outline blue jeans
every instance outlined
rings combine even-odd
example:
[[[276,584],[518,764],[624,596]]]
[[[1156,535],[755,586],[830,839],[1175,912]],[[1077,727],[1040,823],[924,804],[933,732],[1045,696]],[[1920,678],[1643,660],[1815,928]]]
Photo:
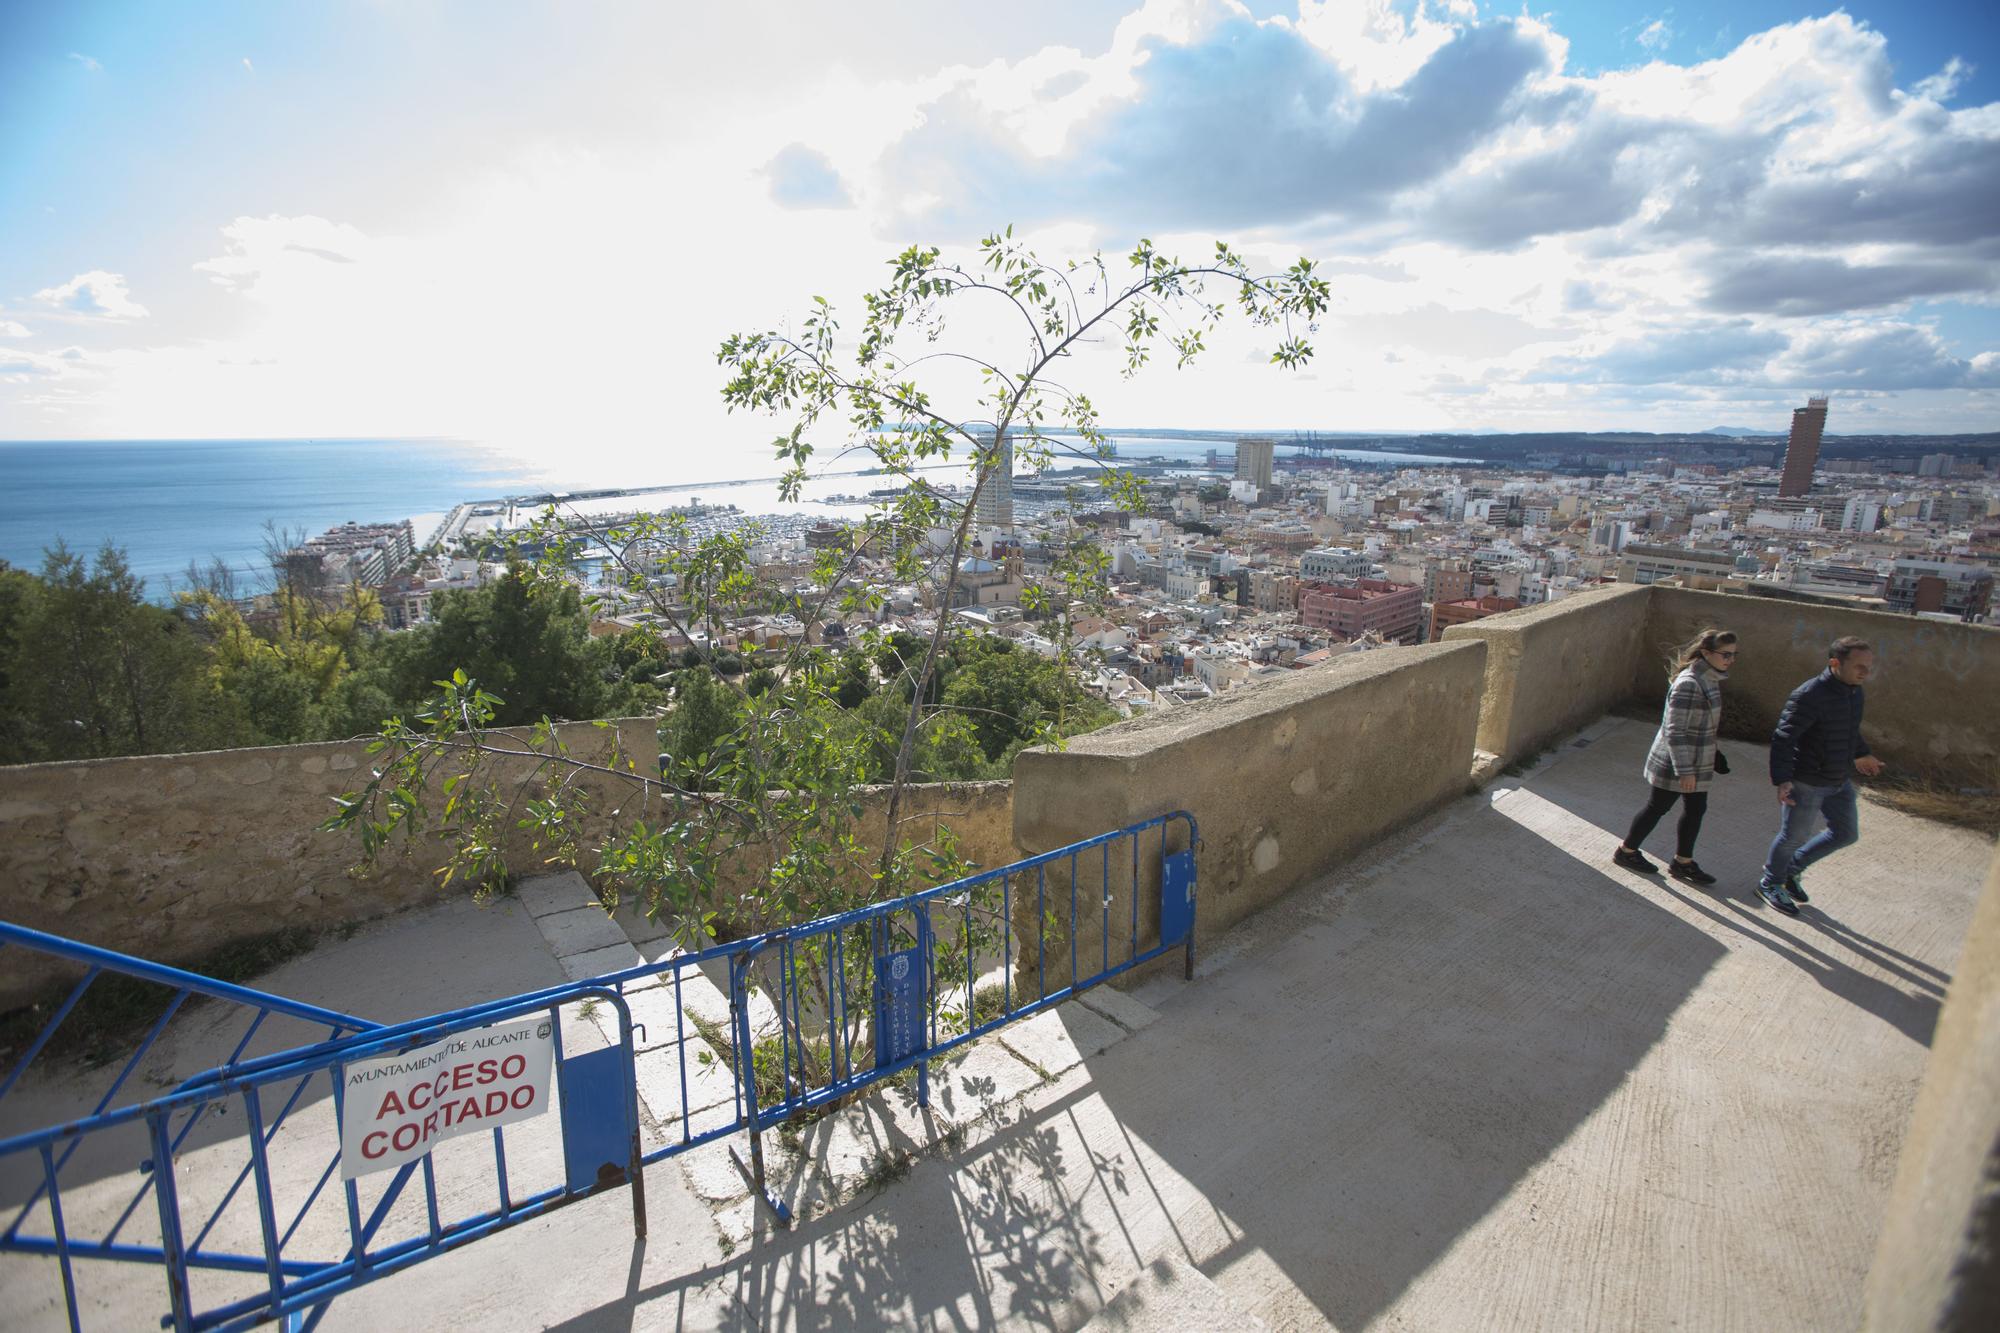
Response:
[[[1857,797],[1852,783],[1844,781],[1836,786],[1816,786],[1794,781],[1791,788],[1794,804],[1782,807],[1781,827],[1770,848],[1762,878],[1764,884],[1782,884],[1788,877],[1798,874],[1818,860],[1858,841]],[[1823,815],[1826,827],[1813,836],[1814,825]]]

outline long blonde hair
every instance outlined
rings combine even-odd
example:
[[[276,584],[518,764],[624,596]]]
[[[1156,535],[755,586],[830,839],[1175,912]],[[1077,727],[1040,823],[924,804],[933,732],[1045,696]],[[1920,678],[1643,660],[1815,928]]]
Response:
[[[1701,654],[1706,651],[1714,651],[1738,641],[1735,632],[1707,627],[1686,644],[1676,649],[1669,659],[1668,674],[1672,676],[1701,660]]]

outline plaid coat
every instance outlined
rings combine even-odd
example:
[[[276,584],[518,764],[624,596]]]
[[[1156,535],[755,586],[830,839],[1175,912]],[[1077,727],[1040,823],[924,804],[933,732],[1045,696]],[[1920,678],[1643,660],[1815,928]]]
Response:
[[[1713,779],[1717,736],[1721,718],[1721,685],[1703,660],[1679,672],[1669,687],[1661,723],[1645,760],[1644,775],[1651,785],[1672,790],[1678,789],[1679,779],[1691,773],[1695,778],[1695,790],[1705,791]]]

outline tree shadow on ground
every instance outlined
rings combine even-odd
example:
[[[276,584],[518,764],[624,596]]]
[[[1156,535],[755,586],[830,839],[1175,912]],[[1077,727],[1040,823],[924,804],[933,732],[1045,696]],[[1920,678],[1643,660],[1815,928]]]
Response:
[[[1066,1105],[1089,1094],[1082,1089],[1030,1116],[1013,1111],[987,1123],[977,1143],[916,1162],[909,1173],[837,1210],[780,1232],[761,1225],[749,1244],[721,1261],[649,1286],[642,1284],[637,1250],[625,1292],[603,1305],[551,1327],[572,1332],[684,1325],[734,1330],[926,1327],[1058,1326],[1078,1289],[1089,1289],[1092,1272],[1104,1264],[1106,1239],[1084,1218],[1080,1196],[1096,1188],[1126,1188],[1123,1162],[1090,1154],[1076,1161],[1058,1124]]]
[[[1474,809],[1448,826],[1493,871],[1491,884],[1414,878],[1422,857],[1388,866],[1329,917],[1309,914],[1273,924],[1267,939],[1171,1007],[1169,1017],[1091,1060],[1088,1087],[1004,1130],[964,1158],[924,1166],[871,1204],[838,1212],[707,1271],[636,1293],[563,1326],[574,1330],[631,1326],[637,1306],[720,1280],[730,1286],[725,1328],[896,1326],[1068,1326],[1111,1295],[1112,1276],[1142,1264],[1164,1243],[1211,1270],[1250,1250],[1262,1251],[1336,1327],[1360,1327],[1379,1314],[1622,1083],[1725,949],[1706,934],[1548,847],[1540,836],[1490,809]],[[1100,1119],[1085,1162],[1063,1152],[1059,1118],[1084,1094],[1108,1107],[1118,1138],[1109,1144]],[[1147,1170],[1148,1159],[1194,1186],[1207,1207],[1180,1215]],[[1554,861],[1553,873],[1521,872]]]

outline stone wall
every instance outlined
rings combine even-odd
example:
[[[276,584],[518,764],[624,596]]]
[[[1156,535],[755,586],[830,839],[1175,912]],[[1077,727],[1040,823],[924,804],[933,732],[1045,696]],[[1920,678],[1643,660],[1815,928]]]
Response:
[[[337,795],[362,786],[373,758],[360,741],[0,768],[0,919],[162,962],[186,962],[231,942],[286,927],[328,929],[424,903],[440,893],[433,873],[444,857],[441,845],[428,841],[394,849],[366,873],[355,872],[360,846],[352,836],[316,832]],[[917,785],[905,791],[906,837],[922,840],[948,823],[963,855],[988,866],[1013,858],[1010,786],[1003,783]],[[627,757],[648,768],[657,749],[653,719],[626,719],[607,726],[570,724],[558,729],[575,757],[606,758],[615,736]],[[609,777],[584,777],[594,813],[582,827],[584,847],[635,812],[632,787]],[[33,997],[64,969],[36,969],[21,956],[0,971],[0,1011]],[[857,835],[879,840],[887,788],[863,790]],[[515,866],[533,864],[539,856],[523,845],[509,848]]]
[[[1148,716],[1072,739],[1065,749],[1024,751],[1015,764],[1014,839],[1029,856],[1182,808],[1199,820],[1197,940],[1206,941],[1379,838],[1467,789],[1487,648],[1477,641],[1392,649],[1349,655],[1270,683]],[[1158,936],[1157,850],[1150,834],[1146,846],[1154,868],[1137,882],[1088,854],[1079,863],[1081,926],[1073,943],[1061,929],[1037,923],[1034,899],[1025,885],[1013,897],[1019,984],[1028,993],[1067,985],[1070,950],[1095,963],[1103,958],[1105,917],[1114,923],[1112,946],[1125,944],[1133,894],[1138,897],[1140,943]],[[1049,866],[1044,899],[1066,924],[1070,889],[1068,866]],[[1170,850],[1186,845],[1179,824],[1167,839]]]
[[[1445,643],[1483,642],[1487,648],[1477,745],[1505,762],[1517,759],[1584,725],[1624,699],[1641,653],[1648,616],[1649,589],[1614,585],[1579,593],[1557,602],[1509,612],[1447,629],[1442,638]]]
[[[991,869],[1017,859],[1013,838],[1012,782],[998,781],[906,785],[898,816],[900,840],[915,847],[942,847],[948,830],[955,853],[978,869]],[[778,904],[762,901],[759,890],[775,857],[760,845],[741,850],[718,874],[722,891],[738,905],[723,911],[732,930],[743,934],[795,923]],[[864,853],[854,864],[845,886],[865,900],[871,895],[871,881],[885,834],[889,786],[862,787],[855,792],[857,815],[850,830]],[[903,892],[915,892],[930,885],[924,882],[907,885]]]
[[[1708,626],[1736,631],[1741,655],[1725,687],[1724,735],[1766,743],[1789,691],[1824,668],[1828,643],[1844,635],[1859,635],[1876,646],[1876,671],[1868,685],[1864,733],[1872,749],[1894,768],[1982,786],[1993,786],[2000,760],[2000,628],[1920,620],[1908,616],[1656,586],[1645,626],[1645,643],[1630,690],[1635,698],[1656,709],[1664,699],[1669,653]]]
[[[162,962],[184,962],[238,939],[286,927],[326,928],[417,905],[438,893],[433,873],[443,854],[434,842],[396,848],[365,875],[354,871],[360,848],[356,837],[316,832],[316,825],[334,811],[333,797],[363,785],[374,757],[360,741],[0,767],[0,918]],[[632,718],[606,728],[574,723],[559,729],[577,757],[604,759],[616,736],[642,765],[658,751],[653,720]],[[15,965],[0,980],[0,1009],[36,993],[48,978]],[[609,778],[586,784],[621,798],[631,789]]]
[[[1727,733],[1763,740],[1787,691],[1820,667],[1826,641],[1857,632],[1879,646],[1866,723],[1871,744],[1891,765],[1990,786],[2000,751],[2000,630],[1759,598],[1667,588],[1610,587],[1449,629],[1442,644],[1352,655],[1272,683],[1081,736],[1060,752],[1029,752],[1017,763],[1016,782],[911,788],[906,799],[918,842],[949,826],[966,858],[988,868],[1182,807],[1201,820],[1201,936],[1208,937],[1466,787],[1474,743],[1505,761],[1522,757],[1633,697],[1656,710],[1665,685],[1664,655],[1707,623],[1736,629],[1745,651],[1725,693]],[[167,962],[191,959],[232,940],[282,927],[340,925],[427,901],[441,849],[423,844],[357,877],[353,839],[314,832],[335,795],[359,785],[370,759],[359,742],[0,768],[0,918]],[[577,754],[591,757],[616,737],[643,764],[656,748],[649,719],[563,729]],[[1157,885],[1099,886],[1127,916],[1136,894],[1147,930],[1156,931]],[[886,788],[862,793],[858,837],[877,843]],[[46,979],[14,967],[0,982],[0,1006],[17,1001]],[[749,900],[769,858],[746,854],[733,874]],[[632,816],[627,788],[606,779],[599,810]],[[605,830],[603,812],[583,829],[586,847]]]
[[[1864,1327],[1872,1332],[2000,1328],[2000,853],[1995,856],[1935,1030],[1928,1069],[1915,1104],[1864,1295]]]

